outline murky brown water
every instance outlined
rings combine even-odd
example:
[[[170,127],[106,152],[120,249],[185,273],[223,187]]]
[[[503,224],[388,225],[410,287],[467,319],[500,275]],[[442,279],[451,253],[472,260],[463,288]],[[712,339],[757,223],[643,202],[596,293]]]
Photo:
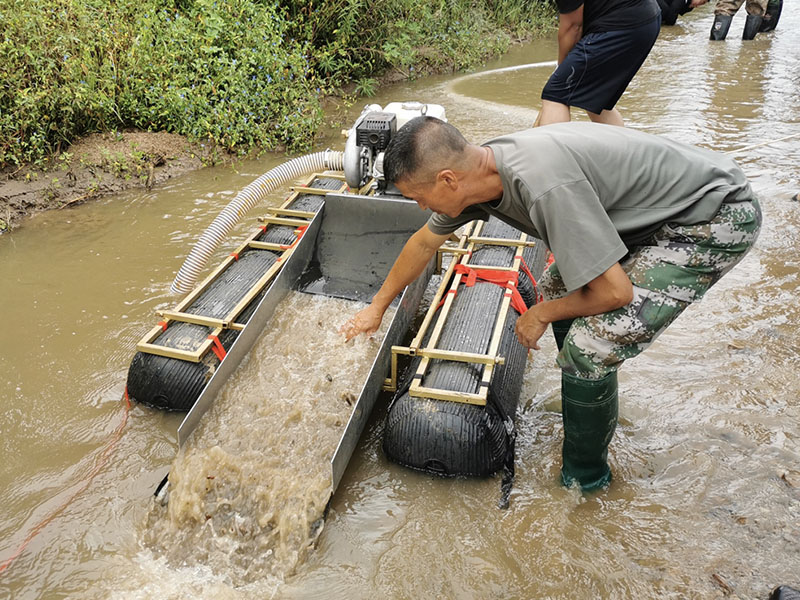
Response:
[[[267,578],[282,578],[293,572],[323,528],[323,518],[332,487],[330,463],[394,312],[390,310],[375,337],[360,336],[346,345],[338,331],[347,317],[337,318],[332,315],[346,315],[365,306],[350,301],[292,292],[277,308],[272,323],[182,448],[170,469],[168,503],[155,502],[143,537],[158,555],[165,555],[172,566],[205,565],[239,587]]]
[[[177,567],[144,543],[150,496],[176,456],[176,430],[181,418],[133,406],[119,441],[113,434],[127,414],[120,399],[134,344],[155,322],[154,310],[174,306],[168,287],[191,243],[238,190],[282,159],[276,157],[242,165],[238,173],[219,168],[191,174],[153,192],[131,192],[73,209],[38,215],[20,230],[0,238],[0,304],[3,316],[0,351],[0,491],[0,565],[32,535],[29,545],[0,576],[0,597],[23,598],[486,598],[722,598],[728,585],[739,598],[764,598],[776,583],[800,584],[800,354],[797,293],[800,256],[800,205],[789,198],[800,190],[800,138],[735,153],[762,198],[766,223],[756,249],[699,304],[687,311],[653,347],[621,370],[621,424],[610,453],[616,479],[608,492],[586,499],[557,485],[561,434],[554,346],[550,341],[529,362],[518,421],[517,477],[509,511],[495,509],[500,481],[442,480],[411,472],[387,462],[379,448],[383,406],[377,410],[338,490],[316,546],[288,579],[269,576],[237,587],[232,574],[189,562]],[[628,125],[727,152],[800,132],[800,15],[788,4],[776,31],[745,44],[739,38],[745,15],[737,15],[726,43],[708,43],[712,8],[705,5],[663,32],[653,52],[619,106]],[[449,119],[475,140],[530,125],[549,67],[467,78],[434,78],[385,90],[376,102],[414,98],[446,105]],[[490,68],[552,60],[556,46],[552,39],[517,50]],[[342,355],[338,346],[330,353],[334,364]],[[39,524],[63,507],[41,530]]]

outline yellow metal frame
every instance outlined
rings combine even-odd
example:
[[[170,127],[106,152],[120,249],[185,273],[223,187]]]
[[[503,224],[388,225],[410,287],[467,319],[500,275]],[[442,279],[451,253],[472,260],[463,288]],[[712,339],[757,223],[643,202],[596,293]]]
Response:
[[[390,378],[385,380],[384,390],[397,391],[398,372],[397,357],[401,355],[422,357],[409,389],[409,396],[420,398],[429,398],[484,406],[487,402],[489,385],[496,365],[504,364],[504,358],[497,355],[505,321],[511,301],[510,294],[505,294],[496,318],[488,351],[484,354],[438,350],[436,346],[450,311],[455,293],[462,280],[462,275],[454,272],[457,264],[477,268],[518,273],[521,263],[521,254],[516,254],[511,267],[479,265],[471,265],[469,261],[475,248],[480,245],[498,245],[516,247],[521,251],[525,247],[535,246],[536,242],[529,240],[526,234],[521,233],[518,239],[487,238],[479,236],[484,222],[474,222],[469,225],[455,247],[445,244],[438,250],[437,267],[441,270],[443,253],[449,253],[454,255],[417,334],[409,347],[392,346],[391,371]],[[478,393],[469,393],[426,387],[421,385],[431,360],[447,360],[485,365]],[[437,311],[438,317],[429,341],[425,348],[420,347]],[[438,305],[446,294],[443,305],[439,311]],[[515,278],[509,277],[510,284]]]
[[[245,324],[235,322],[237,317],[274,278],[294,251],[296,243],[285,245],[255,240],[271,225],[290,226],[300,228],[308,226],[316,213],[312,211],[301,211],[288,208],[300,195],[311,194],[324,195],[328,193],[344,191],[347,187],[342,176],[315,173],[308,178],[306,186],[319,177],[331,178],[342,181],[342,185],[336,190],[308,187],[293,187],[291,193],[280,207],[270,207],[264,210],[269,216],[258,218],[264,225],[251,234],[240,246],[208,275],[205,280],[179,303],[173,310],[161,311],[157,313],[164,320],[148,332],[136,346],[138,351],[151,354],[193,362],[200,362],[213,345],[213,339],[205,339],[194,351],[183,350],[155,344],[155,340],[164,332],[171,322],[182,322],[205,326],[210,328],[209,338],[219,336],[225,329],[244,330]],[[237,261],[239,255],[249,249],[268,250],[281,253],[275,262],[232,309],[222,319],[185,312],[187,308],[217,280],[233,262]],[[294,232],[299,236],[299,231]]]

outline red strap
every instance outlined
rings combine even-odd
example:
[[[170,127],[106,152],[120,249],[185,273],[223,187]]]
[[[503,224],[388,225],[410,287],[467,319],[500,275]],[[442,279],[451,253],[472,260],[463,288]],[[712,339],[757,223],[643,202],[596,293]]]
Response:
[[[446,294],[441,300],[437,306],[436,310],[438,310],[445,303],[446,299]],[[457,293],[457,289],[452,289],[447,292],[447,294],[453,294],[454,298]]]
[[[239,254],[235,252],[231,253],[228,255],[231,256],[237,261],[239,260]]]
[[[162,327],[162,331],[166,331],[168,325],[167,321],[159,321],[158,324],[159,325]]]
[[[224,360],[226,355],[226,351],[220,341],[218,337],[214,335],[209,335],[208,338],[212,340],[212,350],[220,361]]]
[[[456,264],[454,272],[468,275],[465,284],[468,287],[472,287],[477,279],[493,283],[505,288],[509,291],[511,299],[511,306],[521,314],[526,312],[527,308],[517,288],[518,276],[517,272],[495,270],[491,269],[474,269],[462,264]]]
[[[555,263],[555,258],[551,251],[550,253],[549,251],[545,267],[549,267],[554,261]]]
[[[294,247],[299,241],[304,234],[308,227],[309,226],[305,225],[297,228],[294,232],[296,238],[291,245],[282,245],[279,247],[283,250],[287,250]]]

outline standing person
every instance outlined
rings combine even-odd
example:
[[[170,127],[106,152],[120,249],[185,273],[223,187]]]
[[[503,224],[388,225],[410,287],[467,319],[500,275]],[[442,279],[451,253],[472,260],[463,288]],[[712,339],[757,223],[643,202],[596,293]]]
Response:
[[[421,273],[440,245],[465,222],[494,216],[543,241],[556,257],[539,284],[545,299],[519,317],[515,330],[522,345],[538,350],[540,337],[551,323],[559,350],[557,361],[562,371],[562,403],[564,430],[562,483],[590,490],[606,485],[612,479],[606,453],[617,423],[617,367],[646,349],[676,317],[742,259],[755,241],[762,221],[759,205],[747,180],[732,158],[630,129],[586,123],[565,123],[504,135],[479,146],[468,143],[452,125],[431,117],[419,117],[401,127],[385,152],[384,175],[406,196],[436,213],[409,239],[371,303],[341,328],[347,339],[376,331],[390,302]]]
[[[559,12],[558,45],[558,66],[544,87],[541,95],[542,108],[536,124],[541,125],[570,121],[570,106],[576,106],[585,110],[592,121],[622,126],[623,120],[615,105],[646,58],[658,35],[660,28],[660,8],[655,0],[567,0],[556,0]]]
[[[743,31],[742,40],[752,40],[760,30],[767,8],[768,0],[717,0],[714,11],[715,15],[710,34],[710,41],[720,41],[726,38],[733,17],[742,4],[746,4],[747,17]]]

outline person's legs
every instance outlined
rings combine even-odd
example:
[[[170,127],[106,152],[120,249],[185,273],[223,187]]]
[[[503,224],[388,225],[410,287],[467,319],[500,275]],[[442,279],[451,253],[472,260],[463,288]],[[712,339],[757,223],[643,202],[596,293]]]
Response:
[[[715,41],[723,41],[726,37],[733,17],[745,0],[717,0],[714,11],[715,17],[711,30],[709,39]]]
[[[636,248],[622,265],[634,285],[634,298],[630,304],[611,312],[575,319],[568,331],[557,361],[562,370],[562,400],[564,404],[564,436],[562,482],[568,485],[577,481],[585,491],[604,485],[611,477],[606,461],[607,449],[615,428],[617,407],[616,370],[621,363],[641,353],[693,302],[699,300],[710,287],[740,261],[756,240],[761,224],[760,209],[756,200],[723,205],[710,223],[690,226],[666,225],[654,234],[648,244]]]
[[[583,108],[594,122],[624,126],[620,113],[614,107],[636,73],[643,63],[656,40],[660,29],[660,20],[656,18],[649,22],[631,29],[589,34],[581,38],[550,77],[542,92],[543,107],[538,120],[539,125],[568,121],[570,117],[569,109],[573,106]]]
[[[760,27],[759,32],[766,32],[774,30],[777,25],[781,13],[783,2],[783,0],[769,0],[767,6],[766,12],[764,16]]]
[[[767,4],[767,0],[747,0],[746,5],[747,17],[743,31],[742,40],[752,40],[761,29],[764,15],[766,14]]]
[[[547,100],[542,100],[542,108],[533,127],[542,126],[554,123],[565,122],[569,122],[571,118],[569,106],[558,102]]]
[[[689,304],[634,285],[634,299],[629,305],[608,313],[575,319],[570,328],[557,361],[562,370],[562,407],[564,430],[561,478],[562,484],[568,486],[578,483],[583,491],[590,491],[606,485],[611,481],[611,471],[607,461],[608,447],[616,429],[618,410],[617,367],[625,360],[642,352]]]
[[[587,110],[586,112],[592,122],[620,126],[624,126],[624,123],[620,113],[616,108],[609,110],[604,110],[599,114],[597,114]]]

